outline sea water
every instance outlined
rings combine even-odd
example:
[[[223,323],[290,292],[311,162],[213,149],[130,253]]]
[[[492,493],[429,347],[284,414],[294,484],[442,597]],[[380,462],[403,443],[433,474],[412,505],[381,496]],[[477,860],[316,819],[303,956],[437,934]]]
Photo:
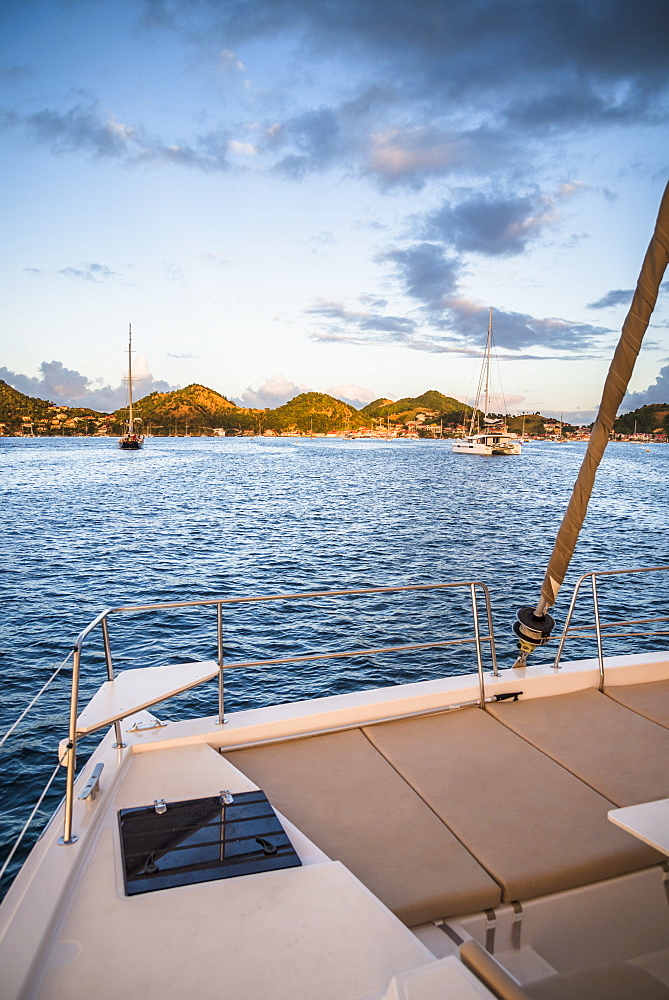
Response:
[[[448,441],[251,438],[150,438],[140,452],[123,452],[108,438],[0,439],[4,552],[0,567],[0,614],[2,618],[0,732],[4,732],[66,654],[80,630],[102,610],[113,606],[480,580],[490,589],[499,664],[508,667],[517,655],[511,628],[518,606],[537,602],[544,571],[585,450],[585,443],[529,442],[517,458],[453,455]],[[315,598],[224,606],[225,662],[298,656],[316,651],[366,649],[472,636],[470,589],[373,595],[351,599]],[[669,564],[666,497],[669,445],[611,444],[607,450],[555,617],[563,621],[574,581],[586,571]],[[226,711],[435,677],[476,667],[472,645],[226,671]],[[69,670],[67,666],[28,720],[0,751],[1,861],[57,761],[57,742],[67,734]],[[110,632],[115,669],[216,658],[216,612],[212,607],[167,613],[111,616]],[[601,580],[602,614],[641,619],[667,613],[667,573]],[[164,718],[216,713],[216,686],[210,683],[156,710]],[[106,678],[99,635],[84,648],[82,700]],[[605,652],[651,649],[655,640],[607,638]],[[572,638],[565,649],[565,658],[597,654],[593,642]],[[62,782],[47,796],[39,818],[43,823],[62,793]],[[534,655],[534,661],[550,661],[554,643]]]

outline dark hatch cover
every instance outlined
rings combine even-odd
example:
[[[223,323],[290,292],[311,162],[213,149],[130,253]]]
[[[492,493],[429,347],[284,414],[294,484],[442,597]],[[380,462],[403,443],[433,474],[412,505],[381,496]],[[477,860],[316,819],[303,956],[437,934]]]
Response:
[[[119,821],[126,894],[131,895],[161,889],[284,868],[299,866],[301,862],[265,794],[260,790],[242,793],[222,793],[217,796],[167,803],[161,801],[145,807],[119,810]]]

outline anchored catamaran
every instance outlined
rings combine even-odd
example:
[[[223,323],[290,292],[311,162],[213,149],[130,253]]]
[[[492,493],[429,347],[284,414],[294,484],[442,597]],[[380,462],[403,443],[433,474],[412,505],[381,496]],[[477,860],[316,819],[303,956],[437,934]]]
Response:
[[[110,1000],[129,995],[156,1000],[435,1000],[660,1000],[669,998],[669,654],[665,647],[610,657],[603,652],[609,623],[601,620],[597,586],[624,573],[668,574],[668,565],[587,573],[578,580],[554,663],[529,664],[528,654],[545,644],[555,623],[550,614],[572,554],[596,470],[669,260],[669,185],[582,467],[536,606],[520,608],[516,630],[522,657],[507,670],[498,667],[488,588],[476,581],[393,588],[453,595],[461,616],[463,592],[471,597],[471,623],[461,641],[473,644],[472,673],[224,715],[224,678],[228,670],[387,653],[387,649],[333,650],[225,664],[222,615],[229,605],[382,595],[391,588],[207,600],[106,609],[80,634],[72,650],[71,720],[57,757],[67,770],[65,799],[17,876],[0,909],[0,961],[3,1000]],[[217,659],[126,670],[116,675],[107,621],[134,614],[144,644],[148,612],[195,606],[216,610]],[[216,715],[166,723],[148,709],[209,679],[218,679]],[[587,582],[592,591],[591,633],[597,648],[593,659],[561,661],[578,596]],[[78,706],[82,657],[91,634],[101,632],[107,678],[85,707]],[[87,735],[107,729],[107,734],[76,776],[77,746]],[[447,647],[456,640],[439,635],[424,644],[392,647],[400,651]],[[644,613],[625,634],[648,637],[652,620]]]
[[[522,443],[516,434],[509,434],[502,418],[490,417],[490,374],[492,351],[492,308],[490,308],[488,329],[486,343],[479,381],[470,421],[469,435],[461,439],[453,440],[452,451],[458,453],[486,455],[516,455],[521,453]],[[483,427],[480,426],[481,414],[483,418]]]

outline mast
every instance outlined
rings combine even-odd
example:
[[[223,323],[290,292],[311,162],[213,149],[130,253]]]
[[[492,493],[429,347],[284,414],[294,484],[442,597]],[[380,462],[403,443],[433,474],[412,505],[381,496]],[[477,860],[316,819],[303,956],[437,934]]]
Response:
[[[131,324],[129,324],[129,336],[128,359],[128,376],[129,408],[128,433],[132,435],[134,431],[133,428],[133,415],[132,408],[133,404],[132,395],[132,376],[131,355],[132,351],[131,347],[132,337]]]
[[[489,411],[489,390],[490,368],[491,349],[492,337],[492,307],[490,307],[489,316],[489,321],[486,346],[485,371],[485,398],[484,421],[484,431],[485,429],[485,421]]]
[[[602,392],[602,398],[583,461],[546,570],[537,607],[520,607],[513,628],[519,642],[520,655],[514,666],[525,666],[528,655],[535,647],[547,643],[555,623],[547,610],[555,605],[558,593],[567,572],[586,513],[597,470],[609,439],[617,412],[626,392],[640,348],[654,308],[665,270],[669,262],[669,182],[663,195],[654,232],[646,253],[630,308],[624,323]]]

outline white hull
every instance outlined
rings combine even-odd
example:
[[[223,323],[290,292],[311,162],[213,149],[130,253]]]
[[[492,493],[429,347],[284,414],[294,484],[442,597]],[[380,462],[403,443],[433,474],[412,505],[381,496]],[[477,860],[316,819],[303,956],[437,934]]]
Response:
[[[476,435],[455,440],[452,445],[452,451],[456,453],[486,455],[519,455],[522,451],[522,440],[511,435],[499,433]]]

